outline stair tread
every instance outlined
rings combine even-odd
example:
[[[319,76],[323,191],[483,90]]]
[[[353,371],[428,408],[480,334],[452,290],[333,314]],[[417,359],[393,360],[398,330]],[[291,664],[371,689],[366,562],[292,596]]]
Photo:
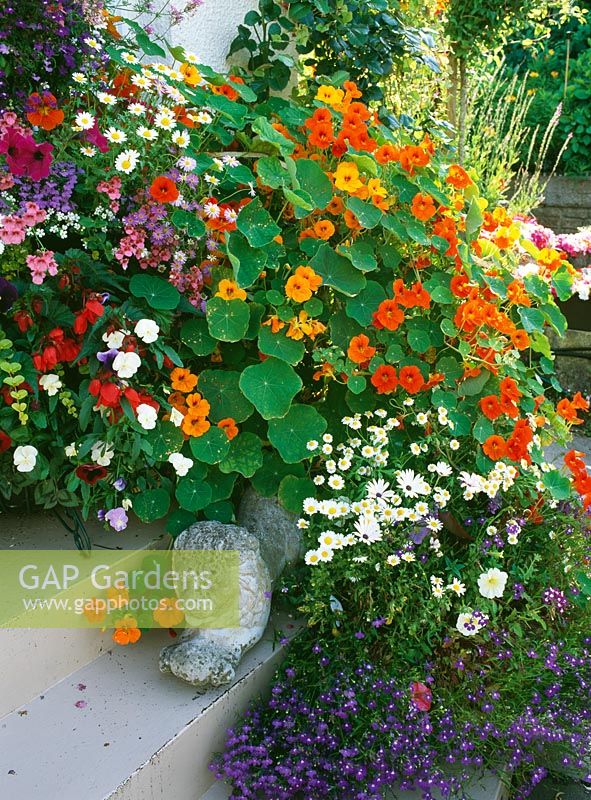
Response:
[[[133,772],[139,769],[184,729],[204,716],[212,705],[225,694],[228,686],[199,695],[193,687],[172,676],[161,674],[158,668],[158,655],[161,645],[172,643],[165,632],[155,631],[146,635],[139,646],[112,649],[0,721],[0,797],[9,797],[13,800],[32,800],[42,796],[49,800],[102,800],[109,797]],[[246,654],[237,671],[236,686],[276,655],[273,644],[273,633],[270,628],[264,639]],[[31,768],[33,754],[35,769]]]

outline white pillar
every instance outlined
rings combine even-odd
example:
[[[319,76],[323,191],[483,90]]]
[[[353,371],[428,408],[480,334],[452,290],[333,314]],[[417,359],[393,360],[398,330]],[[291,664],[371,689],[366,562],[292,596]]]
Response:
[[[237,33],[238,25],[242,23],[246,13],[257,6],[257,0],[203,0],[203,4],[197,8],[180,23],[170,29],[166,37],[171,44],[183,46],[186,50],[196,54],[200,62],[220,72],[226,71],[228,67],[226,57],[231,44]],[[164,19],[153,26],[161,31],[168,27],[168,20]],[[154,5],[165,7],[170,4],[165,0],[158,0]],[[183,8],[183,3],[178,3],[179,7]]]

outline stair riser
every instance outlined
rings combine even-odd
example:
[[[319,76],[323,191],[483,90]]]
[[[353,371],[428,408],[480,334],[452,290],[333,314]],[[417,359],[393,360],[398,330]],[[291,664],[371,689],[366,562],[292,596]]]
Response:
[[[191,800],[196,800],[209,790],[215,779],[213,773],[208,768],[214,754],[222,750],[227,729],[235,723],[239,716],[258,695],[268,692],[275,671],[284,654],[281,647],[262,665],[247,675],[211,705],[203,716],[184,728],[145,764],[135,772],[105,800]],[[157,719],[150,722],[157,725]]]

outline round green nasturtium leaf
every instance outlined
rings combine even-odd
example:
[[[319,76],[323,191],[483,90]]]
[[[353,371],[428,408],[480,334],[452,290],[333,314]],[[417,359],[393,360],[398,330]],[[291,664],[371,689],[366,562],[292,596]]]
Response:
[[[157,461],[166,461],[169,455],[180,451],[184,442],[184,436],[180,429],[172,423],[168,421],[157,422],[156,427],[150,436],[150,443],[152,446],[152,452],[153,458]]]
[[[545,487],[550,493],[554,499],[561,500],[569,498],[571,494],[571,487],[569,478],[567,476],[563,475],[557,470],[552,470],[543,474],[542,479]]]
[[[194,512],[200,511],[210,504],[212,495],[212,490],[208,483],[202,480],[195,480],[188,476],[179,479],[175,494],[177,500],[180,506],[187,511]]]
[[[214,352],[217,342],[209,333],[207,321],[205,318],[191,318],[184,323],[181,328],[180,335],[181,341],[191,349],[193,353],[199,356],[205,356]]]
[[[243,206],[237,218],[236,223],[237,228],[246,238],[251,247],[256,248],[262,248],[272,242],[275,237],[282,232],[269,213],[262,205],[260,199],[257,197],[247,204]]]
[[[252,403],[263,418],[267,420],[287,415],[293,399],[302,388],[302,381],[292,367],[285,362],[276,358],[269,357],[262,363],[250,366],[242,372],[239,383],[241,390],[248,400]]]
[[[250,316],[248,327],[244,338],[248,340],[252,340],[256,338],[259,332],[263,315],[265,314],[266,308],[262,303],[257,303],[253,302],[249,304]]]
[[[488,437],[494,434],[494,428],[493,423],[484,416],[480,414],[474,425],[472,433],[475,439],[480,443],[484,443]]]
[[[269,439],[276,448],[283,459],[288,463],[294,463],[310,457],[310,452],[307,447],[307,443],[311,440],[320,440],[327,427],[327,422],[314,407],[300,404],[292,405],[287,415],[280,419],[272,419],[269,423]]]
[[[324,308],[324,304],[322,302],[319,298],[313,297],[303,305],[303,310],[311,316],[314,317],[318,317],[322,312]]]
[[[159,310],[172,310],[177,307],[180,299],[180,294],[176,288],[167,281],[160,277],[148,274],[136,274],[131,279],[129,285],[130,292],[136,297],[140,297],[145,298],[149,305],[153,308]]]
[[[203,512],[206,519],[213,520],[224,523],[231,523],[234,517],[234,508],[232,503],[228,501],[222,501],[213,503],[206,507]]]
[[[278,496],[279,501],[285,509],[295,514],[301,514],[303,509],[303,502],[307,497],[314,496],[316,488],[312,480],[308,478],[297,477],[289,475],[283,478],[279,487]]]
[[[230,443],[224,431],[219,428],[212,426],[206,433],[198,437],[192,437],[190,440],[190,448],[194,457],[199,461],[209,464],[215,464],[220,462],[229,453]]]
[[[367,384],[366,377],[359,375],[354,375],[349,378],[347,382],[347,386],[348,390],[354,394],[359,394],[363,392],[366,388]]]
[[[241,422],[250,417],[254,410],[252,403],[244,396],[240,388],[239,383],[241,373],[237,371],[219,369],[215,370],[204,370],[199,377],[198,390],[210,404],[211,408],[209,418],[216,423],[223,419],[231,417],[237,422]]]
[[[189,527],[196,522],[196,517],[194,513],[183,509],[178,509],[169,515],[166,522],[166,531],[175,538]]]
[[[272,333],[270,326],[263,326],[260,331],[258,341],[259,350],[264,354],[275,357],[288,363],[294,365],[301,361],[305,352],[305,347],[304,342],[288,338],[282,330],[277,333]]]
[[[387,297],[386,292],[382,285],[374,281],[368,281],[367,285],[356,297],[347,299],[346,304],[346,315],[365,327],[371,324],[374,312],[377,311],[379,305]]]
[[[219,468],[222,473],[230,473],[237,472],[241,474],[245,477],[252,477],[255,473],[263,464],[262,441],[256,434],[247,431],[239,434],[231,441],[229,453],[219,464]]]
[[[239,299],[227,300],[214,296],[207,302],[206,311],[208,329],[211,336],[221,341],[234,342],[241,340],[245,335],[248,329],[250,318],[249,305],[244,301]]]
[[[238,477],[236,473],[224,474],[214,467],[209,469],[208,480],[212,490],[212,495],[211,502],[216,503],[222,500],[226,500],[230,498],[233,492],[236,481]]]
[[[145,491],[134,497],[133,504],[133,511],[142,522],[150,522],[164,517],[168,512],[170,505],[170,497],[168,491],[162,488],[158,488]]]
[[[296,171],[296,176],[300,189],[309,194],[315,207],[319,209],[324,209],[332,199],[333,193],[333,188],[331,183],[325,172],[315,160],[305,159],[299,159],[295,161]]]
[[[336,253],[334,249],[327,244],[323,244],[318,249],[317,253],[310,262],[316,273],[322,277],[324,285],[330,286],[341,293],[350,297],[358,295],[365,287],[367,282],[364,274],[354,267],[350,260]]]
[[[246,238],[236,231],[233,231],[228,238],[227,245],[228,255],[234,271],[234,276],[239,287],[244,288],[248,288],[256,281],[267,262],[268,255],[265,249],[253,247]]]
[[[275,496],[282,480],[288,475],[300,478],[304,476],[304,467],[302,463],[290,464],[286,464],[280,456],[275,452],[265,452],[262,467],[258,470],[252,478],[251,482],[255,490],[263,496],[268,497]]]
[[[190,237],[199,238],[205,234],[206,230],[204,222],[198,217],[197,217],[195,212],[191,212],[181,209],[176,209],[171,216],[171,221],[176,228],[185,229]]]

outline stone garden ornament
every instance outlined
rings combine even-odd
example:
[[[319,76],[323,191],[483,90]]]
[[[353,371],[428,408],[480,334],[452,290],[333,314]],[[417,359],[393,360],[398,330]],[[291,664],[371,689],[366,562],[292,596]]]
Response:
[[[173,560],[175,551],[200,550],[236,550],[239,554],[239,606],[240,628],[200,629],[192,626],[191,611],[186,611],[187,630],[183,632],[179,642],[163,648],[160,655],[160,670],[165,673],[171,673],[193,685],[201,692],[233,682],[241,657],[262,638],[269,619],[272,585],[287,564],[296,562],[301,550],[301,539],[296,524],[296,517],[283,509],[275,499],[262,497],[249,488],[242,501],[238,515],[238,525],[209,521],[195,523],[177,537],[174,543]]]

